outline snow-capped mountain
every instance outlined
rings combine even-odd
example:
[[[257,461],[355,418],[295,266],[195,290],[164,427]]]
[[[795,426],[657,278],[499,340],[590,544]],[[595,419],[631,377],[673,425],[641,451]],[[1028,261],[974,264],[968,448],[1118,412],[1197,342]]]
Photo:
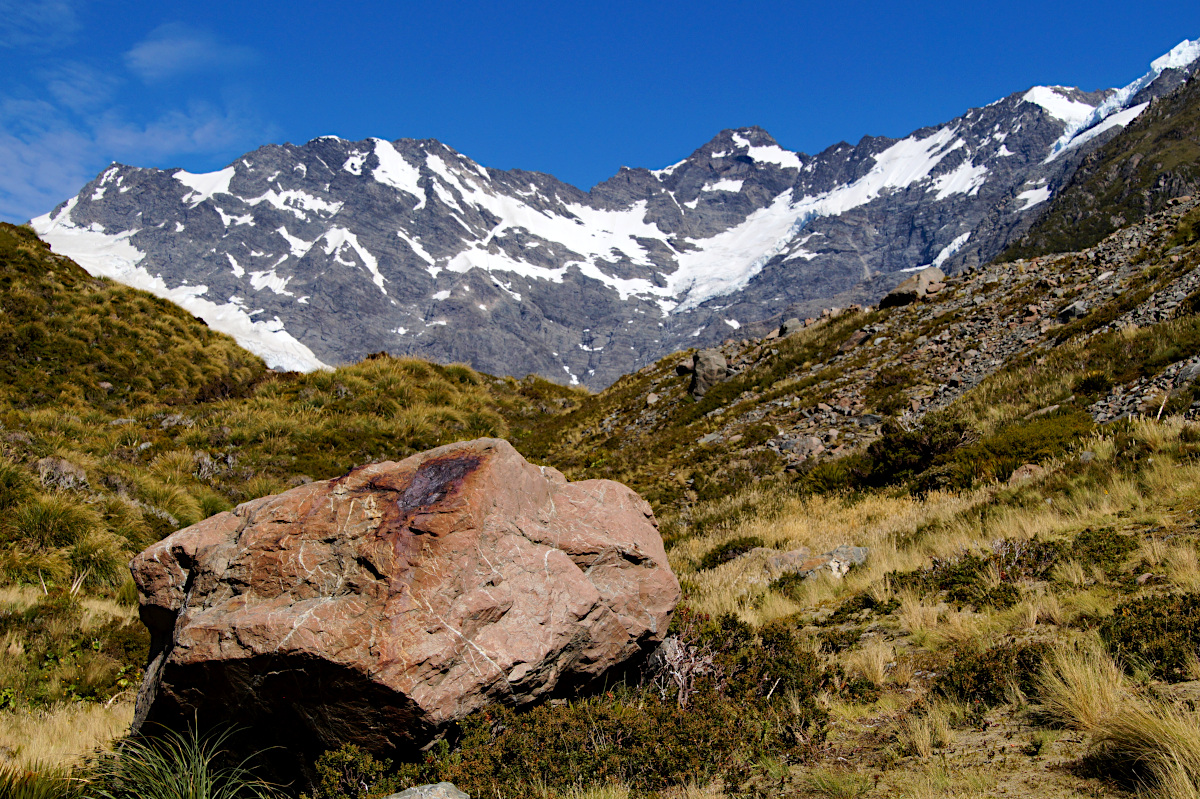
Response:
[[[1086,154],[1137,116],[1151,100],[1180,85],[1200,55],[1200,41],[1186,41],[1152,64],[1150,72],[1122,89],[1093,92],[1040,85],[898,140],[866,136],[856,145],[838,144],[815,156],[785,150],[758,127],[725,131],[675,165],[656,170],[625,168],[587,193],[542,173],[488,169],[437,141],[319,138],[301,146],[269,144],[216,172],[202,175],[113,164],[74,197],[32,223],[42,238],[92,272],[168,297],[280,368],[310,370],[383,350],[472,365],[499,374],[540,373],[555,380],[599,387],[678,348],[724,340],[749,323],[877,297],[911,270],[931,263],[949,269],[989,259],[1025,230]]]

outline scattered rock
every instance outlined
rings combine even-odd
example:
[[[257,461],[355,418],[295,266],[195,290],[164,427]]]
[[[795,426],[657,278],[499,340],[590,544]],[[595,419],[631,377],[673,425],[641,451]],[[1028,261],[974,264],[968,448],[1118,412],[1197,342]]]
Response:
[[[1176,384],[1182,386],[1195,382],[1200,375],[1200,361],[1196,361],[1184,366],[1178,373],[1176,377]]]
[[[438,448],[406,459],[360,467],[341,477],[245,503],[170,536],[138,555],[130,564],[141,598],[140,614],[152,634],[151,660],[137,702],[134,730],[148,722],[169,724],[237,722],[293,752],[311,755],[350,742],[375,753],[421,747],[449,724],[494,701],[518,706],[596,682],[609,670],[648,653],[663,639],[680,593],[649,505],[626,486],[602,479],[569,483],[555,469],[528,464],[505,440],[482,439]]]
[[[939,289],[944,287],[945,275],[938,267],[929,267],[906,279],[884,297],[879,304],[880,308],[901,306],[910,304],[926,296],[931,285],[938,284]]]
[[[794,318],[790,318],[781,324],[779,331],[779,337],[785,337],[804,329],[805,325],[798,319]]]
[[[681,376],[693,373],[691,364],[685,361],[677,363],[675,370],[676,374]]]
[[[1027,463],[1016,468],[1011,474],[1008,481],[1010,485],[1029,480],[1038,478],[1045,474],[1045,468],[1037,464]]]
[[[85,471],[80,467],[64,459],[53,457],[47,457],[38,460],[36,466],[41,484],[46,488],[56,490],[89,490],[90,486]]]
[[[864,341],[869,337],[869,333],[862,330],[858,330],[851,334],[839,347],[839,352],[845,353],[851,351]]]
[[[177,427],[192,428],[195,424],[194,420],[182,414],[170,414],[163,419],[160,424],[160,429],[165,430]]]
[[[1096,457],[1095,453],[1091,451],[1084,451],[1080,453],[1079,459],[1082,464],[1088,464],[1094,461]]]
[[[773,580],[787,573],[799,575],[802,579],[806,579],[823,570],[829,571],[833,577],[840,579],[854,566],[864,564],[869,554],[869,548],[846,545],[842,545],[829,552],[813,557],[806,547],[769,556],[763,565]]]
[[[646,400],[646,405],[651,406],[657,403],[661,398],[657,393],[652,392],[647,395]]]
[[[1068,305],[1058,313],[1057,318],[1060,323],[1066,324],[1076,319],[1081,318],[1087,314],[1087,306],[1081,299]]]

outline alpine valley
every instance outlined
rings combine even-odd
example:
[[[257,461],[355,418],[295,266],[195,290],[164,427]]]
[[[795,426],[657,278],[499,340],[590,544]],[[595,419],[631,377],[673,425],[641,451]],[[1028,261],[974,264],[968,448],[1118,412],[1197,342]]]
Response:
[[[989,261],[1025,234],[1092,153],[1195,73],[1200,41],[1184,41],[1124,88],[1092,91],[1046,85],[1023,90],[898,140],[871,136],[812,155],[786,150],[760,127],[723,131],[683,160],[664,169],[625,168],[587,193],[542,173],[485,168],[437,140],[317,138],[303,145],[266,145],[207,175],[113,164],[71,198],[31,224],[43,239],[89,271],[170,299],[279,369],[306,371],[353,362],[379,350],[446,362],[460,361],[495,375],[539,374],[558,382],[601,388],[673,351],[764,333],[781,319],[819,315],[824,308],[876,301],[912,271],[933,264],[950,273]]]

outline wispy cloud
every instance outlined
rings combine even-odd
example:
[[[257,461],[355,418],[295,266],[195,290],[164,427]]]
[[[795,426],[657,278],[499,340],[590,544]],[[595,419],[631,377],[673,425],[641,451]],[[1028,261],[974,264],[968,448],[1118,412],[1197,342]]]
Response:
[[[143,164],[180,156],[235,152],[267,141],[277,132],[248,109],[216,105],[194,100],[186,108],[172,110],[150,120],[134,120],[113,109],[82,118],[67,113],[47,101],[0,101],[0,218],[18,223],[47,211],[74,194],[112,160]]]
[[[80,28],[80,23],[75,9],[81,4],[73,0],[0,0],[0,47],[15,48],[49,49],[71,44]]]
[[[104,106],[110,102],[120,82],[116,77],[93,68],[85,64],[73,62],[65,62],[43,73],[47,92],[60,104],[71,111],[84,112]]]
[[[236,69],[255,61],[255,53],[252,49],[222,42],[209,32],[179,23],[171,23],[157,28],[124,55],[126,65],[134,73],[147,82],[156,82],[182,75],[210,71]]]

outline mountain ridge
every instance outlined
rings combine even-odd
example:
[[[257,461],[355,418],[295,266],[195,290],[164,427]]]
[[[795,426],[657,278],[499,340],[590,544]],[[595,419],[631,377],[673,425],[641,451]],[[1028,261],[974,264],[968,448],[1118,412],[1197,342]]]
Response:
[[[486,168],[437,140],[317,138],[303,145],[265,145],[208,175],[114,165],[33,226],[46,240],[89,270],[166,296],[235,338],[276,368],[307,370],[360,359],[377,350],[466,363],[495,374],[538,373],[555,380],[598,388],[674,350],[739,336],[740,328],[792,316],[811,316],[835,303],[872,302],[911,269],[931,264],[952,270],[991,259],[1024,231],[1085,155],[1136,116],[1126,104],[1100,110],[1121,91],[1033,87],[900,139],[864,136],[857,145],[835,144],[814,156],[785,150],[761,127],[723,130],[680,162],[658,170],[625,167],[587,193],[544,173]],[[1200,48],[1186,41],[1174,59],[1159,59],[1127,102],[1168,89],[1185,78],[1176,63]],[[1099,122],[1080,129],[1081,119],[1099,115]]]

